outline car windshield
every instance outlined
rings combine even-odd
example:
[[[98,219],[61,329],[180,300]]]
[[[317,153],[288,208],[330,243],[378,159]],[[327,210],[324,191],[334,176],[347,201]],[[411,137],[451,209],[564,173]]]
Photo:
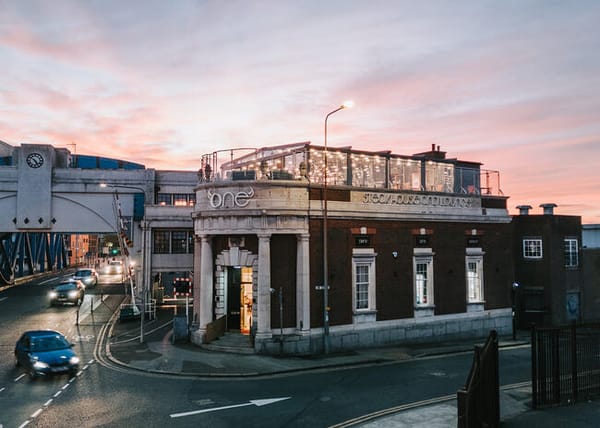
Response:
[[[58,291],[65,291],[70,290],[78,288],[77,287],[76,283],[72,282],[68,282],[70,283],[63,283],[58,285],[55,289]]]
[[[74,276],[85,277],[85,276],[89,276],[92,274],[91,270],[78,270],[80,271],[76,271]]]
[[[31,351],[51,351],[63,349],[70,347],[70,345],[64,336],[54,335],[55,336],[32,337],[30,347]]]

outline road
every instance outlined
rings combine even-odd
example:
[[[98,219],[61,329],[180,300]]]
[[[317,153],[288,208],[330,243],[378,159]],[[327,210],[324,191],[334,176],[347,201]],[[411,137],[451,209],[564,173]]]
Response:
[[[0,333],[0,426],[76,427],[183,427],[187,426],[212,427],[326,427],[365,414],[391,407],[455,393],[464,383],[472,361],[471,353],[406,361],[402,363],[314,373],[307,373],[267,378],[211,380],[142,373],[111,366],[103,356],[104,348],[100,346],[110,314],[119,306],[123,285],[100,284],[87,295],[77,318],[77,307],[48,307],[43,297],[53,282],[49,281],[15,287],[0,293],[0,321],[4,327]],[[63,376],[31,380],[14,366],[13,347],[21,332],[33,328],[53,328],[63,331],[75,345],[75,349],[82,361],[81,371],[75,377]],[[503,385],[526,381],[529,375],[529,349],[518,348],[500,351],[500,380]]]

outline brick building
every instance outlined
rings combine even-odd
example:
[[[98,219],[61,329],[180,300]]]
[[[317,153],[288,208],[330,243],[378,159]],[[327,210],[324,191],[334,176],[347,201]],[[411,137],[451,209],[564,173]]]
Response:
[[[497,189],[498,172],[481,170],[481,163],[450,159],[438,148],[410,156],[359,151],[348,148],[324,148],[302,143],[237,153],[233,150],[204,156],[193,215],[196,240],[194,255],[194,322],[191,337],[196,344],[208,343],[226,332],[248,336],[256,352],[302,354],[415,341],[486,335],[493,328],[504,334],[511,331],[511,285],[514,279],[511,217],[506,210],[506,197]],[[222,163],[218,154],[227,155]]]

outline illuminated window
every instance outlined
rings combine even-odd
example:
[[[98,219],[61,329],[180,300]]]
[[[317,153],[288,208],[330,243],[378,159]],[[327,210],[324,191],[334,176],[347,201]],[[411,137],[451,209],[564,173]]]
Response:
[[[542,239],[523,239],[523,257],[526,259],[542,259]]]
[[[173,205],[178,206],[187,206],[188,204],[188,194],[173,194]]]
[[[467,302],[470,303],[483,302],[483,256],[466,256],[466,274],[467,296]]]
[[[390,160],[389,175],[389,181],[391,189],[408,190],[421,190],[421,162],[413,160],[398,158],[394,158]]]
[[[172,196],[171,194],[163,193],[159,193],[157,196],[157,204],[160,205],[172,205]]]
[[[355,311],[375,310],[375,255],[374,250],[370,248],[358,248],[353,250],[353,258],[352,262],[353,272],[353,301]]]
[[[414,283],[415,306],[422,307],[433,306],[434,302],[433,295],[433,287],[434,283],[433,278],[433,254],[431,249],[415,249],[415,255],[413,259]]]
[[[450,193],[454,192],[454,165],[443,163],[430,161],[426,163],[426,190],[428,191]]]

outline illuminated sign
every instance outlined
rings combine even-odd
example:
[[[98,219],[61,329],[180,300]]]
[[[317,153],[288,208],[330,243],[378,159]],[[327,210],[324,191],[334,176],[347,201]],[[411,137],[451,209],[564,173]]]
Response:
[[[480,202],[478,198],[433,195],[413,194],[382,193],[372,192],[366,192],[363,196],[362,202],[370,204],[389,205],[416,205],[421,206],[444,207],[469,208],[477,207]]]
[[[249,201],[254,195],[254,191],[250,186],[248,191],[242,191],[236,192],[228,191],[221,193],[213,192],[210,190],[208,190],[207,195],[209,203],[212,208],[222,208],[245,207],[248,205]]]

